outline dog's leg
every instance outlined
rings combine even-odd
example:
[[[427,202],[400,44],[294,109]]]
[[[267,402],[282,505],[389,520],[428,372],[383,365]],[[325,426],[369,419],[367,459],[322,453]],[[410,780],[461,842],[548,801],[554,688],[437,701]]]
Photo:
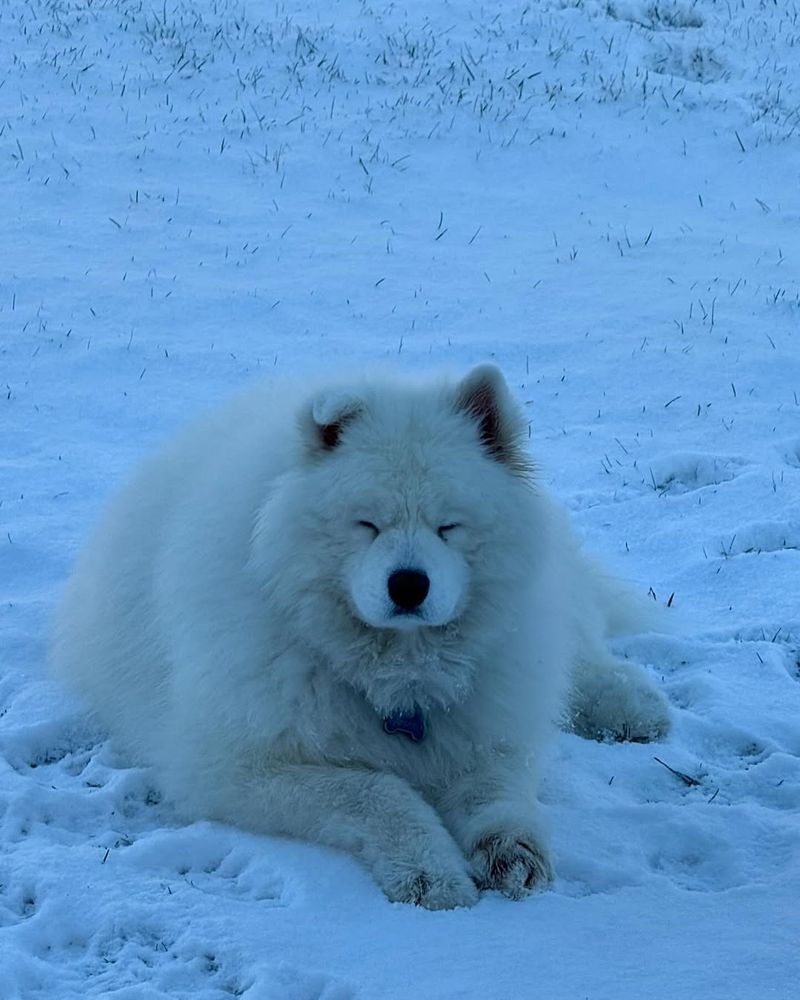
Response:
[[[296,837],[348,851],[365,865],[390,900],[414,903],[430,909],[445,909],[476,904],[478,896],[462,852],[431,807],[403,779],[386,773],[321,765],[270,765],[268,770],[245,768],[233,776],[229,771],[226,785],[210,778],[206,798],[218,818],[259,832]]]
[[[614,657],[603,647],[598,645],[582,655],[575,665],[567,708],[566,726],[579,735],[590,739],[644,742],[664,738],[670,730],[669,708],[667,700],[640,666]]]
[[[532,889],[541,887],[553,879],[547,835],[535,797],[535,777],[520,760],[517,768],[508,768],[493,762],[453,784],[436,803],[445,823],[468,857],[473,878],[481,889],[497,889],[510,898],[523,899]]]

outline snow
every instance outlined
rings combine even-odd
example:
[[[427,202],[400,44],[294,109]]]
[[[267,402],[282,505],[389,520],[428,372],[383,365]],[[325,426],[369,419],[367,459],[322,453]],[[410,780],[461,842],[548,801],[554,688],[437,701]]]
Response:
[[[727,1000],[795,997],[800,969],[800,605],[800,188],[800,6],[793,0],[564,0],[416,3],[411,0],[266,3],[213,0],[0,0],[0,364],[4,397],[0,404],[0,995],[6,1000],[225,998],[324,1000],[378,997]],[[167,432],[254,377],[388,359],[408,367],[467,364],[494,357],[527,407],[540,474],[565,501],[590,549],[673,610],[675,632],[629,639],[620,649],[655,672],[674,704],[675,732],[664,745],[602,745],[560,735],[541,795],[554,828],[557,880],[551,891],[518,904],[487,894],[474,910],[434,913],[387,903],[355,861],[331,851],[205,823],[182,827],[145,770],[129,768],[44,670],[49,615],[78,546],[110,492]]]

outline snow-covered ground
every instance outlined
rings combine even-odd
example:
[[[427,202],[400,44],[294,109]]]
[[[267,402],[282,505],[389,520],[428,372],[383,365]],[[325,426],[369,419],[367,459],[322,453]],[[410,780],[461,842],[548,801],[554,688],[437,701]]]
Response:
[[[438,3],[368,0],[0,0],[0,599],[0,997],[4,1000],[223,998],[330,1000],[416,997],[567,1000],[789,1000],[800,981],[800,7],[796,0],[454,0]],[[355,862],[334,852],[209,824],[180,825],[144,770],[128,768],[44,670],[49,615],[77,548],[106,498],[140,457],[189,416],[256,376],[389,358],[410,368],[497,359],[528,409],[540,472],[569,506],[589,548],[674,611],[676,634],[633,638],[621,647],[659,676],[674,705],[675,732],[665,745],[600,745],[561,735],[542,791],[553,829],[558,877],[552,890],[518,904],[487,895],[474,910],[434,913],[388,903]]]

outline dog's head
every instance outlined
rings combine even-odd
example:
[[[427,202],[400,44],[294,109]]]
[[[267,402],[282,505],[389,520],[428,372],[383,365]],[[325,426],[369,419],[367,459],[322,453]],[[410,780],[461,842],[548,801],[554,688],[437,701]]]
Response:
[[[507,541],[511,530],[503,498],[531,471],[520,441],[524,422],[499,370],[486,364],[475,369],[461,381],[419,385],[386,380],[317,392],[306,408],[301,419],[315,519],[320,558],[335,575],[352,614],[363,623],[375,629],[406,630],[444,626],[457,620],[469,603],[482,560],[492,560],[487,549],[500,534]]]

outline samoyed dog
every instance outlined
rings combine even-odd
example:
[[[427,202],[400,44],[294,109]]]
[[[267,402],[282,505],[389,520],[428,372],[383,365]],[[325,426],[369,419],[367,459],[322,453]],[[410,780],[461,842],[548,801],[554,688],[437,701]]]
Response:
[[[564,515],[539,486],[526,450],[527,425],[499,370],[485,364],[460,379],[377,375],[305,385],[261,385],[192,427],[144,466],[112,505],[75,570],[57,616],[53,654],[54,669],[83,695],[132,758],[153,765],[160,784],[186,818],[215,818],[255,831],[311,840],[349,851],[365,865],[388,898],[434,909],[473,905],[484,888],[518,899],[552,878],[547,834],[537,799],[537,777],[556,724],[588,737],[645,740],[662,736],[669,727],[668,704],[641,668],[610,655],[605,637],[642,624],[636,603],[581,553]]]

